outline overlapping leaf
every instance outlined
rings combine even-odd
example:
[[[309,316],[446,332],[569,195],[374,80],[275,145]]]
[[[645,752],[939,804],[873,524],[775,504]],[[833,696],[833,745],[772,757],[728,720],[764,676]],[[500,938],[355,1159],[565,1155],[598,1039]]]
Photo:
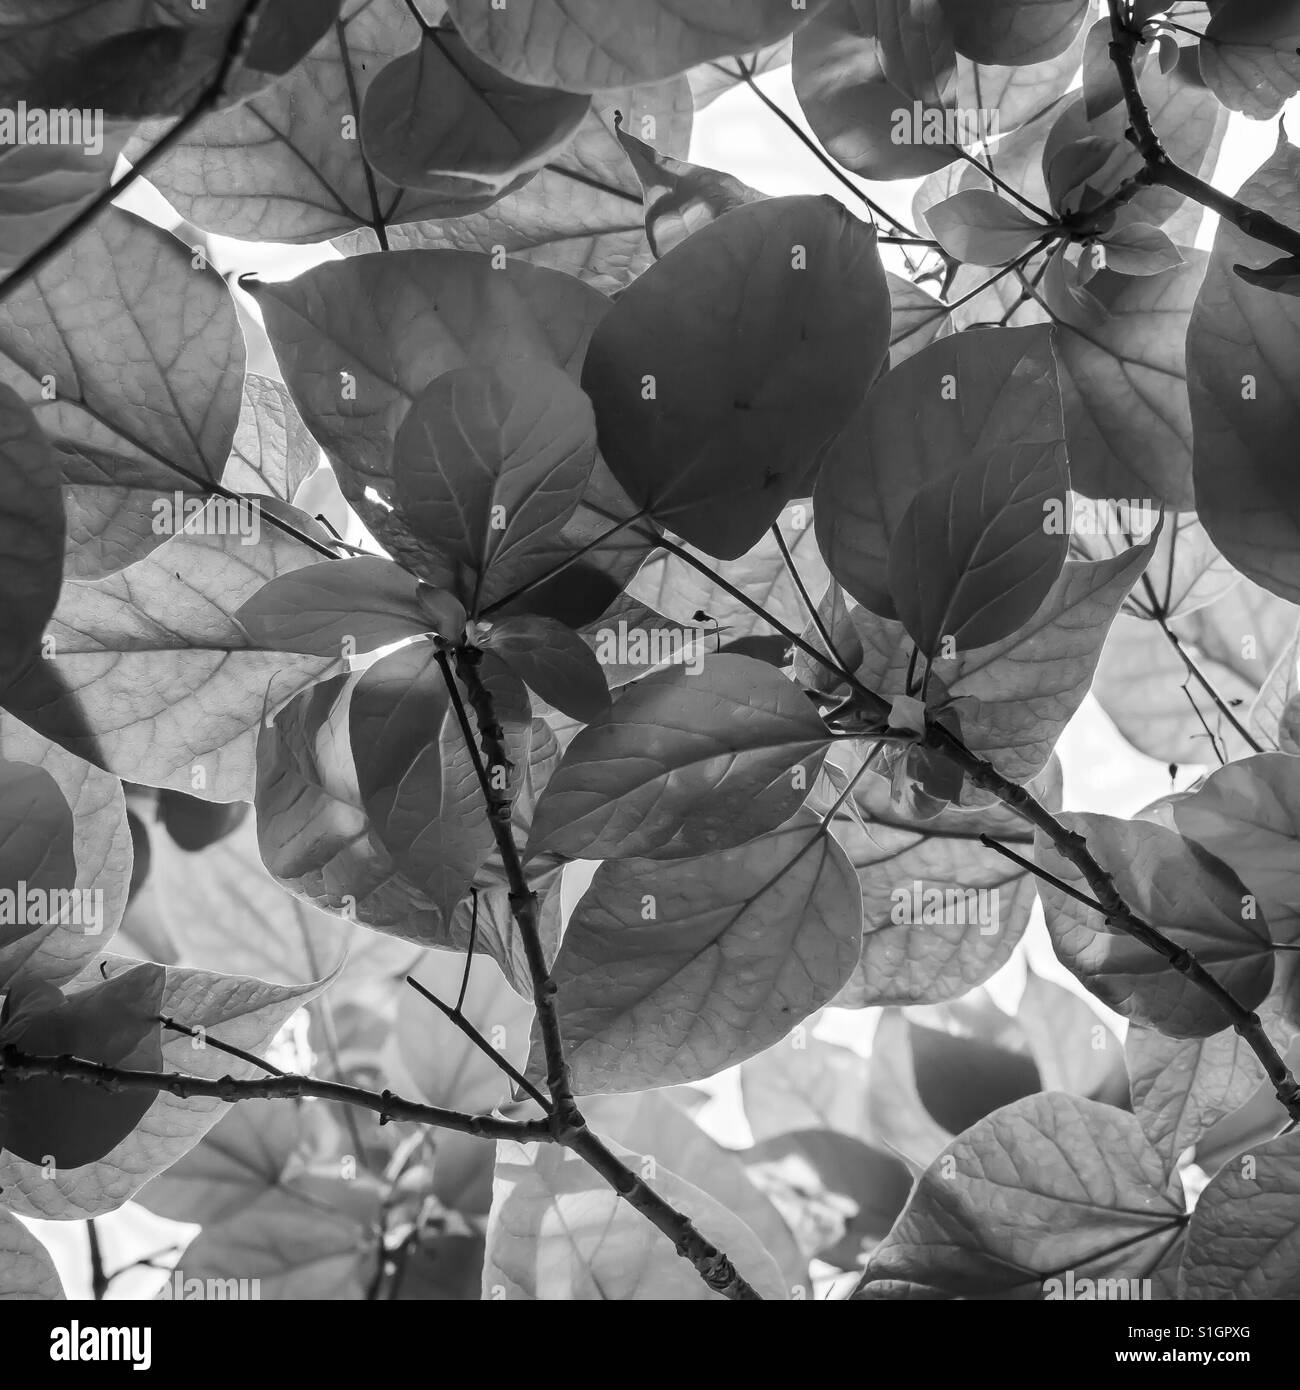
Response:
[[[471,0],[448,0],[449,15],[472,48],[488,61],[521,81],[581,92],[663,79],[711,59],[750,52],[785,38],[808,17],[805,10],[792,7],[787,0],[754,0],[740,8],[726,0],[544,0],[519,0],[503,10]]]
[[[764,1049],[836,995],[856,963],[860,944],[860,896],[850,862],[816,817],[803,811],[788,823],[735,849],[669,864],[626,858],[602,865],[568,924],[554,968],[560,996],[560,1021],[578,1092],[631,1091],[710,1076]],[[535,1036],[530,1066],[534,1074],[545,1071],[540,1038]]]
[[[1068,829],[1085,837],[1091,853],[1111,875],[1121,897],[1135,913],[1175,945],[1193,953],[1205,969],[1247,1009],[1254,1009],[1267,995],[1273,981],[1274,957],[1268,924],[1257,900],[1228,864],[1181,835],[1149,821],[1125,821],[1101,814],[1069,814],[1062,818]],[[1049,931],[1059,957],[1083,983],[1119,1013],[1174,1038],[1198,1038],[1217,1033],[1231,1021],[1214,997],[1171,966],[1164,956],[1046,880],[1039,885]],[[1035,846],[1035,862],[1066,883],[1087,892],[1084,876],[1039,833]]]
[[[804,695],[772,668],[745,656],[723,655],[709,658],[698,675],[682,667],[654,673],[622,691],[609,714],[575,737],[537,805],[527,852],[531,858],[548,851],[570,857],[683,859],[736,847],[785,822],[803,802],[828,741],[828,731]]]
[[[140,558],[167,538],[152,505],[160,493],[195,492],[220,477],[229,455],[239,415],[245,351],[233,301],[220,276],[211,267],[196,268],[181,242],[126,212],[111,209],[40,273],[9,296],[0,330],[0,376],[31,408],[57,456],[62,481],[70,487],[68,518],[71,576],[96,579]]]
[[[1226,220],[1220,224],[1209,266],[1187,333],[1187,368],[1194,434],[1193,453],[1197,512],[1215,544],[1239,570],[1272,592],[1295,602],[1300,600],[1300,486],[1292,463],[1300,416],[1293,380],[1300,343],[1300,305],[1293,298],[1248,283],[1232,271],[1237,262],[1259,260],[1260,246]],[[1300,151],[1283,140],[1271,158],[1246,182],[1237,196],[1250,206],[1286,222],[1294,218],[1294,191],[1300,175]]]
[[[629,288],[596,329],[581,380],[595,405],[602,454],[630,497],[655,519],[717,558],[736,559],[758,541],[789,500],[803,494],[821,449],[844,423],[888,352],[889,298],[873,232],[832,199],[776,198],[736,209],[691,237]],[[771,372],[775,356],[783,360],[780,374]]]

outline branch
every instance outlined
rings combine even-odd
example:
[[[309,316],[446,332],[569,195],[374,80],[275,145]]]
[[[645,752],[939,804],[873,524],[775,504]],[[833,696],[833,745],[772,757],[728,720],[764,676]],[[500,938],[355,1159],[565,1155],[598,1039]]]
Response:
[[[88,1242],[88,1254],[91,1272],[92,1300],[101,1302],[106,1297],[111,1279],[106,1272],[98,1229],[94,1217],[85,1222]]]
[[[737,58],[734,72],[718,64],[713,65],[731,77],[739,76],[751,91],[813,155],[824,168],[843,186],[862,202],[875,217],[887,223],[908,239],[908,243],[935,247],[947,259],[946,253],[891,213],[862,190],[799,124],[761,89],[755,80],[754,73],[743,60]],[[909,272],[914,274],[916,268],[908,260]]]
[[[676,1252],[691,1263],[709,1288],[735,1301],[760,1301],[760,1296],[738,1272],[727,1255],[710,1243],[685,1214],[676,1210],[619,1159],[600,1138],[590,1131],[573,1094],[571,1076],[565,1056],[556,1003],[557,988],[545,958],[538,922],[536,893],[530,892],[512,830],[510,799],[492,788],[488,767],[509,767],[504,732],[497,719],[490,693],[480,677],[481,652],[469,647],[455,648],[455,676],[445,648],[437,656],[457,719],[474,762],[496,842],[510,886],[510,902],[526,953],[548,1072],[547,1083],[553,1108],[549,1121],[549,1137],[583,1158],[618,1194],[673,1242]],[[480,735],[476,739],[456,678],[465,684]]]
[[[0,1086],[8,1079],[20,1080],[46,1077],[98,1086],[110,1092],[137,1091],[167,1092],[180,1098],[207,1097],[230,1103],[253,1099],[322,1099],[378,1113],[381,1122],[408,1121],[450,1130],[481,1138],[513,1140],[521,1142],[549,1142],[554,1138],[547,1120],[513,1121],[486,1115],[470,1115],[410,1101],[389,1092],[374,1092],[350,1085],[295,1074],[240,1080],[228,1076],[212,1079],[174,1073],[124,1069],[71,1056],[42,1056],[29,1054],[10,1044],[0,1048]]]
[[[1287,227],[1269,215],[1249,207],[1175,164],[1164,148],[1154,128],[1142,95],[1134,58],[1143,41],[1141,33],[1126,26],[1118,0],[1109,0],[1112,37],[1109,53],[1116,68],[1130,123],[1128,137],[1144,161],[1144,168],[1089,216],[1113,210],[1144,186],[1163,185],[1181,193],[1213,211],[1252,238],[1295,256],[1300,256],[1300,231]]]
[[[1075,866],[1085,879],[1105,917],[1107,925],[1128,934],[1162,956],[1176,970],[1218,1003],[1233,1027],[1259,1059],[1281,1103],[1293,1119],[1300,1120],[1300,1087],[1263,1027],[1258,1015],[1247,1009],[1193,956],[1131,910],[1121,897],[1111,876],[1089,851],[1085,837],[1070,831],[1025,788],[1009,780],[965,746],[961,739],[936,721],[928,721],[925,744],[961,768],[976,787],[990,792],[1049,839],[1059,854]]]

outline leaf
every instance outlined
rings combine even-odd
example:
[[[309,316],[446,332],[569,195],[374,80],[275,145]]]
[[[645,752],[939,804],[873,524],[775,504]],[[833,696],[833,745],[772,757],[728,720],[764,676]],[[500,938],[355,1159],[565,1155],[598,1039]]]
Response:
[[[254,644],[269,651],[293,652],[335,659],[363,653],[433,631],[438,620],[421,602],[421,592],[434,593],[389,560],[374,556],[358,556],[312,564],[273,579],[255,592],[235,613],[235,619]],[[461,634],[449,632],[443,634],[453,640]]]
[[[1060,817],[1069,832],[1085,835],[1090,851],[1111,877],[1120,896],[1136,914],[1178,947],[1188,950],[1248,1010],[1263,1002],[1273,981],[1273,953],[1267,925],[1247,887],[1222,860],[1171,830],[1146,821],[1127,821],[1099,814],[1071,814]],[[1039,883],[1048,929],[1059,958],[1099,998],[1126,1017],[1175,1038],[1197,1038],[1218,1032],[1230,1021],[1213,996],[1179,973],[1159,954],[1046,880]],[[1068,884],[1088,890],[1082,874],[1039,833],[1035,843],[1035,862]]]
[[[218,73],[230,36],[211,25],[157,23],[158,7],[111,5],[102,8],[115,12],[106,25],[78,23],[76,13],[61,15],[59,46],[38,55],[29,51],[39,44],[40,23],[34,35],[18,36],[15,46],[30,61],[5,64],[7,69],[22,65],[21,86],[13,85],[18,73],[6,71],[6,97],[23,96],[36,108],[64,108],[81,104],[112,119],[137,120],[149,115],[180,115],[199,101]]]
[[[414,816],[391,793],[380,798],[376,815],[402,812],[393,824],[378,825],[365,806],[351,741],[350,710],[360,674],[318,684],[287,703],[259,740],[256,802],[259,848],[267,871],[296,897],[347,920],[421,946],[432,945],[464,951],[470,943],[471,917],[468,903],[458,898],[450,918],[420,882],[420,875],[435,869],[439,838],[428,807],[466,814],[471,848],[482,826],[482,796],[454,719],[427,680],[387,738],[392,767],[368,766],[368,787],[388,775],[396,782],[403,756],[416,763]],[[480,902],[478,944],[501,964],[518,990],[527,993],[527,973],[499,868],[493,877],[486,864],[479,876]],[[517,772],[514,825],[517,836],[528,835],[534,767]],[[501,683],[499,670],[486,672],[488,687],[517,707],[520,691],[512,677]],[[510,720],[510,744],[518,757],[528,756],[518,725]],[[445,788],[433,777],[445,760],[451,771]],[[540,895],[552,887],[542,875],[533,884]],[[377,711],[383,708],[380,689],[369,702]],[[422,822],[429,834],[423,846],[417,838]],[[393,840],[391,850],[380,836],[381,829]],[[421,659],[408,649],[405,663]],[[411,730],[427,710],[428,722]],[[458,843],[463,844],[467,825],[461,825]],[[544,899],[543,927],[550,930],[546,909]],[[429,741],[435,732],[440,740],[436,750]]]
[[[996,445],[980,456],[925,484],[913,497],[891,542],[889,561],[890,587],[899,616],[923,655],[931,657],[952,644],[958,650],[985,646],[1012,635],[1031,619],[1062,572],[1069,538],[1047,524],[1053,507],[1063,507],[1069,479],[1063,441],[1023,446]]]
[[[1170,807],[1176,829],[1230,865],[1247,883],[1277,942],[1290,943],[1300,936],[1300,907],[1295,890],[1297,857],[1300,852],[1300,763],[1285,753],[1264,753],[1216,769],[1193,792]]]
[[[928,345],[943,328],[948,317],[948,310],[933,297],[903,277],[887,271],[886,278],[890,293],[892,322],[889,367],[896,367]]]
[[[163,1093],[156,1095],[135,1130],[99,1161],[75,1170],[58,1170],[51,1178],[43,1169],[10,1155],[0,1156],[0,1178],[9,1208],[21,1215],[64,1220],[83,1219],[117,1209],[151,1179],[167,1169],[192,1148],[231,1107],[208,1097],[186,1099]],[[317,996],[325,982],[290,988],[239,977],[168,967],[161,1007],[156,1012],[248,1052],[261,1053],[291,1013]],[[263,1074],[252,1064],[205,1046],[186,1036],[167,1031],[163,1034],[161,1069],[212,1079],[228,1076],[241,1079]],[[114,972],[135,967],[133,962],[113,961]]]
[[[1051,208],[1057,213],[1066,216],[1090,209],[1099,201],[1099,193],[1089,182],[1104,168],[1112,152],[1112,144],[1103,137],[1089,136],[1065,144],[1053,151],[1050,145],[1045,149],[1043,163],[1045,183]]]
[[[592,650],[571,630],[552,619],[536,616],[524,616],[495,622],[483,645],[497,655],[530,689],[549,704],[585,725],[607,717],[610,711],[610,694],[604,673]]]
[[[479,750],[468,747],[432,644],[405,647],[370,665],[355,684],[346,712],[358,795],[371,829],[403,875],[435,906],[444,924],[449,923],[457,904],[465,897],[494,844],[488,808],[477,771]],[[516,677],[492,655],[480,660],[479,677],[489,692],[509,762],[507,769],[489,765],[484,769],[495,791],[511,798],[528,760],[531,714],[527,693]],[[458,686],[456,694],[469,706],[469,696]]]
[[[1300,499],[1292,466],[1296,433],[1300,428],[1300,406],[1289,386],[1300,345],[1300,307],[1289,298],[1247,283],[1230,270],[1237,262],[1259,255],[1256,243],[1225,221],[1217,233],[1210,263],[1188,330],[1187,359],[1194,437],[1196,511],[1213,541],[1236,568],[1272,592],[1293,602],[1300,601]],[[1281,142],[1272,157],[1242,186],[1237,197],[1253,208],[1286,221],[1293,216],[1294,188],[1300,176],[1300,150]]]
[[[1155,1252],[1176,1238],[1184,1217],[1164,1193],[1164,1167],[1142,1135],[1135,1118],[1111,1107],[1056,1092],[1027,1097],[991,1114],[953,1141],[920,1179],[900,1220],[872,1255],[854,1299],[911,1297],[1029,1299],[1062,1297],[1062,1272],[1069,1270],[1076,1280],[1126,1280],[1147,1274]]]
[[[743,70],[739,54],[729,63],[707,62],[691,69],[687,74],[696,112],[702,111],[744,80],[745,70],[757,76],[789,67],[791,60],[792,40],[788,37],[778,42],[744,56]]]
[[[73,994],[43,986],[14,988],[7,997],[1,1033],[5,1043],[34,1056],[69,1056],[128,1069],[157,1070],[161,1059],[159,1015],[165,980],[164,967],[142,963],[110,979],[95,982]],[[44,1075],[7,1083],[0,1109],[0,1149],[43,1170],[73,1170],[99,1160],[132,1132],[154,1100],[150,1092],[102,1090]]]
[[[675,1173],[732,1212],[750,1228],[779,1267],[793,1298],[811,1295],[806,1256],[802,1255],[783,1217],[751,1179],[741,1155],[719,1145],[691,1118],[673,1090],[659,1089],[626,1096],[589,1097],[582,1104],[590,1125],[600,1134],[635,1152],[652,1153]]]
[[[398,57],[379,72],[368,88],[361,113],[360,134],[366,157],[375,169],[396,185],[437,192],[446,178],[476,179],[488,189],[502,189],[519,176],[539,169],[572,138],[590,109],[589,97],[517,83],[477,57],[457,33],[428,29],[417,48]]]
[[[592,96],[592,109],[570,145],[524,186],[481,211],[451,220],[410,222],[388,229],[388,244],[394,249],[458,249],[492,254],[498,247],[511,256],[574,275],[607,294],[625,287],[651,264],[653,257],[646,235],[640,184],[617,137],[618,118],[655,141],[665,157],[687,155],[693,120],[690,85],[683,76],[664,83],[603,91]],[[347,254],[379,248],[373,231],[364,228],[335,242]]]
[[[0,932],[0,984],[6,988],[27,982],[27,962],[56,927],[46,919],[61,917],[55,895],[70,891],[76,879],[73,814],[56,779],[42,768],[4,759],[0,764],[0,886],[10,896],[8,918]],[[44,896],[49,908],[27,921],[26,903],[29,890]]]
[[[1208,87],[1226,106],[1259,121],[1276,116],[1284,103],[1300,89],[1300,9],[1293,0],[1238,0],[1215,9],[1199,46],[1200,71]]]
[[[152,505],[159,493],[194,492],[219,479],[231,449],[238,415],[246,352],[232,298],[214,268],[196,269],[181,242],[129,213],[110,209],[52,262],[9,296],[0,330],[0,379],[29,405],[56,454],[61,480],[73,489],[68,524],[71,578],[100,578],[140,558],[163,542]]]
[[[483,1278],[484,1297],[509,1300],[619,1301],[628,1300],[714,1301],[723,1296],[711,1291],[690,1264],[676,1253],[671,1242],[620,1197],[584,1160],[558,1145],[522,1145],[499,1142]],[[746,1224],[713,1199],[660,1164],[654,1164],[652,1188],[691,1220],[704,1237],[730,1256],[737,1270],[766,1300],[790,1297],[779,1269]],[[645,1158],[616,1147],[619,1158],[635,1172],[645,1172]],[[565,1213],[562,1222],[555,1220],[556,1211]]]
[[[988,133],[1004,137],[1037,117],[1071,86],[1083,62],[1087,32],[1082,25],[1074,41],[1058,55],[1038,63],[1010,65],[977,64],[959,54],[957,58],[957,89],[955,106],[957,110],[984,110],[986,122],[996,116],[996,128]]]
[[[927,217],[932,233],[949,255],[959,261],[985,266],[1005,265],[1030,249],[1045,233],[1044,225],[1030,218],[1014,204],[992,192],[976,189],[959,193],[929,209]]]
[[[321,266],[286,283],[257,286],[255,292],[288,385],[309,427],[331,458],[346,498],[399,561],[412,551],[410,540],[387,524],[394,498],[391,464],[397,431],[417,397],[438,377],[462,367],[554,366],[578,378],[594,326],[610,305],[604,296],[568,275],[510,260],[498,271],[489,257],[450,251],[408,251],[361,256]],[[579,615],[577,626],[599,615],[645,557],[650,539],[627,529],[600,545],[592,545],[611,529],[606,516],[581,512],[573,517],[559,541],[538,551],[537,560],[556,565],[586,551],[567,579],[579,591],[556,616]],[[602,463],[597,463],[587,500],[622,519],[635,511]],[[340,369],[355,381],[355,399],[340,399]],[[544,595],[536,592],[529,606],[536,610]]]
[[[595,404],[601,452],[632,501],[690,542],[721,559],[736,559],[758,541],[790,499],[799,495],[820,450],[842,425],[887,353],[889,300],[873,232],[831,199],[798,198],[771,199],[735,210],[687,240],[628,289],[596,329],[583,374],[583,386]],[[783,371],[774,377],[772,363],[780,358]]]
[[[66,1297],[57,1269],[48,1251],[25,1226],[7,1211],[0,1211],[0,1301],[63,1301]]]
[[[1134,1110],[1151,1144],[1160,1152],[1171,1175],[1185,1149],[1196,1144],[1222,1118],[1246,1104],[1265,1080],[1264,1069],[1247,1043],[1231,1028],[1197,1039],[1171,1039],[1152,1029],[1133,1024],[1129,1027],[1124,1044]],[[1270,999],[1258,1010],[1270,1036],[1277,1036],[1282,1018]]]
[[[1300,752],[1300,695],[1292,697],[1288,702],[1281,717],[1278,734],[1279,744],[1283,751],[1295,754]]]
[[[949,165],[960,154],[942,108],[920,104],[922,122],[914,129],[914,102],[887,77],[878,31],[880,12],[876,6],[853,0],[829,0],[796,32],[793,51],[793,83],[804,117],[824,148],[842,167],[870,179],[911,178]]]
[[[888,1008],[882,1012],[871,1042],[866,1101],[868,1122],[875,1137],[872,1142],[894,1153],[918,1177],[950,1141],[951,1134],[935,1121],[923,1104],[918,1091],[912,1047],[912,1031],[901,1009]]]
[[[813,499],[818,542],[834,576],[855,599],[884,618],[897,616],[889,582],[889,547],[913,498],[926,483],[942,476],[962,462],[1003,444],[1052,444],[1062,440],[1060,397],[1048,328],[1004,329],[959,334],[938,340],[877,381],[826,452]]]
[[[398,1061],[420,1096],[430,1104],[472,1114],[485,1114],[510,1101],[512,1083],[497,1064],[443,1017],[415,989],[407,987],[398,997],[394,1044]],[[493,961],[474,958],[464,999],[464,1015],[507,1061],[521,1070],[527,1057],[529,1035],[534,1008],[517,995]],[[469,959],[443,951],[428,951],[410,973],[412,978],[449,1006],[456,1004]]]
[[[408,969],[418,955],[417,949],[320,911],[293,896],[272,879],[259,858],[255,823],[250,817],[228,836],[200,854],[186,853],[154,834],[149,882],[180,958],[194,968],[240,974],[288,986],[308,985],[328,975],[334,979],[327,1002],[337,1010],[346,1007],[350,997],[375,979]]]
[[[268,495],[291,503],[301,486],[317,470],[321,462],[320,449],[299,416],[285,387],[277,380],[250,372],[245,378],[241,413],[222,482],[236,492]]]
[[[870,773],[855,788],[854,803],[858,816],[837,820],[837,828],[860,881],[866,927],[861,958],[850,981],[835,1002],[838,1006],[852,1008],[941,1002],[964,994],[993,975],[1009,959],[1027,926],[1036,895],[1033,878],[978,842],[980,832],[1012,844],[1026,840],[1025,827],[1008,814],[949,809],[926,823],[912,821],[893,806],[886,782]],[[1059,768],[1033,789],[1049,804],[1059,804]]]
[[[681,668],[651,674],[620,693],[609,716],[589,726],[574,739],[538,803],[526,854],[529,859],[547,852],[573,857],[682,859],[734,848],[783,823],[798,809],[828,740],[826,728],[801,691],[771,668],[751,658],[727,655],[710,657],[696,676]]]
[[[4,697],[5,708],[32,727],[96,766],[150,785],[165,786],[218,800],[251,800],[256,726],[267,702],[274,705],[325,669],[324,659],[255,651],[232,615],[268,580],[312,561],[316,552],[270,528],[254,545],[237,535],[182,532],[139,563],[97,584],[68,582],[48,631],[54,656],[35,665]]]
[[[712,622],[704,627],[724,640],[770,633],[769,625],[718,583],[675,554],[664,551],[651,557],[627,586],[626,593],[664,616],[661,633],[676,622],[704,637],[697,615],[702,610]],[[773,535],[769,531],[743,556],[736,560],[708,564],[709,571],[740,591],[787,627],[798,629],[807,619],[807,610]],[[819,553],[812,524],[812,508],[804,503],[795,503],[783,512],[777,522],[782,539],[810,594],[822,592],[831,578]],[[612,610],[602,618],[602,628],[621,617]]]
[[[1300,683],[1300,617],[1298,617],[1295,634],[1285,647],[1270,670],[1251,708],[1249,724],[1283,752],[1296,753],[1297,715],[1300,711],[1300,699],[1296,696]]]
[[[1041,62],[1055,56],[1069,47],[1088,14],[1090,7],[1086,0],[939,0],[950,26],[957,51],[978,62],[1013,65]]]
[[[73,913],[71,922],[48,925],[45,930],[26,934],[16,949],[0,948],[0,979],[18,977],[59,985],[75,976],[89,960],[103,950],[115,932],[126,904],[132,872],[132,845],[121,781],[71,754],[6,714],[0,714],[0,756],[41,769],[52,778],[72,814],[72,866],[66,858],[63,811],[55,812],[47,788],[21,807],[21,831],[38,833],[39,850],[51,867],[58,867],[50,887],[74,886],[81,896],[82,914]],[[19,867],[28,883],[40,882],[43,875],[30,863]],[[87,905],[98,914],[87,931]]]
[[[1077,265],[1066,259],[1066,244],[1062,242],[1048,260],[1040,288],[1043,303],[1057,323],[1085,331],[1095,331],[1104,323],[1106,315],[1104,307],[1084,286],[1086,278],[1081,263]]]
[[[303,1167],[297,1153],[305,1109],[283,1101],[244,1101],[196,1147],[140,1194],[141,1203],[158,1213],[189,1221],[201,1214],[203,1230],[186,1248],[178,1267],[186,1280],[247,1280],[258,1296],[273,1299],[362,1299],[367,1288],[381,1214],[378,1186],[363,1173],[361,1181],[339,1177],[336,1163],[322,1171]]]
[[[546,573],[549,553],[572,516],[591,477],[596,453],[596,425],[590,401],[562,371],[548,364],[527,363],[466,367],[437,376],[417,397],[396,434],[392,473],[396,506],[393,522],[406,530],[422,558],[421,572],[455,589],[473,617]]]
[[[1023,631],[989,647],[959,654],[954,662],[941,657],[932,664],[934,676],[948,692],[948,702],[960,714],[966,742],[1013,780],[1025,782],[1043,768],[1058,738],[1083,699],[1119,606],[1149,563],[1160,532],[1146,542],[1097,563],[1068,560],[1048,597]],[[903,626],[856,608],[850,615],[852,628],[866,653],[857,676],[890,700],[904,691],[908,653]]]
[[[1035,972],[1031,966],[1015,1019],[1025,1034],[1046,1091],[1066,1091],[1089,1098],[1111,1100],[1111,1085],[1128,1086],[1124,1071],[1124,1045],[1088,1003],[1073,992]],[[1135,1024],[1128,1029],[1126,1041],[1140,1030]]]
[[[418,45],[421,32],[404,0],[348,0],[347,13],[317,43],[303,60],[276,83],[240,105],[209,116],[150,170],[150,180],[183,217],[206,230],[245,240],[311,243],[364,226],[475,212],[495,197],[476,184],[452,179],[442,192],[421,194],[404,191],[370,169],[355,131],[370,82],[389,62]],[[125,151],[133,162],[162,135],[164,127],[146,124]]]
[[[997,1109],[1042,1090],[1038,1070],[1027,1049],[909,1020],[907,1026],[917,1093],[926,1109],[942,1127],[953,1133],[961,1133]]]
[[[837,993],[853,969],[860,947],[859,893],[850,862],[813,814],[801,811],[793,820],[737,849],[662,865],[648,860],[624,859],[602,865],[569,921],[553,971],[559,990],[560,1023],[578,1092],[626,1092],[709,1077],[770,1046]],[[535,1030],[529,1068],[534,1078],[546,1072],[540,1036]]]
[[[118,155],[133,129],[133,123],[105,122],[96,138],[85,126],[83,143],[39,145],[7,144],[0,148],[0,272],[7,274],[61,231],[98,195],[109,186]]]
[[[1113,35],[1109,15],[1095,21],[1087,31],[1082,73],[1082,86],[1087,120],[1092,121],[1122,101],[1123,93],[1117,69],[1109,54]],[[1145,62],[1148,50],[1139,46],[1133,60],[1136,69]]]
[[[1128,276],[1151,276],[1181,266],[1186,258],[1163,231],[1148,224],[1131,223],[1104,238],[1104,244],[1107,263],[1117,273]]]
[[[892,1155],[832,1130],[809,1129],[768,1139],[743,1153],[747,1169],[755,1183],[766,1192],[801,1237],[808,1253],[841,1269],[856,1269],[863,1254],[885,1235],[904,1206],[912,1181],[906,1166]]]
[[[726,173],[688,163],[662,154],[652,146],[633,137],[620,127],[616,133],[643,189],[647,235],[654,257],[661,258],[701,227],[709,225],[724,213],[746,204],[763,201],[767,197]]]
[[[1119,273],[1114,261],[1089,281],[1088,290],[1105,307],[1106,318],[1091,328],[1059,323],[1054,340],[1064,410],[1071,488],[1089,497],[1149,499],[1186,511],[1194,504],[1192,484],[1192,420],[1186,385],[1186,331],[1206,263],[1203,253],[1189,252],[1187,264],[1136,279]]]
[[[1148,623],[1124,616],[1117,622],[1098,669],[1095,693],[1107,712],[1134,746],[1166,763],[1218,763],[1205,724],[1209,726],[1226,758],[1242,757],[1251,751],[1247,743],[1215,708],[1162,633]],[[1294,637],[1297,613],[1292,605],[1243,578],[1213,602],[1169,623],[1187,653],[1226,702],[1244,711]]]
[[[869,1060],[849,1048],[808,1034],[805,1026],[783,1041],[745,1062],[739,1072],[745,1115],[756,1142],[796,1131],[827,1129],[871,1143],[875,1134],[868,1117],[867,1099]]]
[[[1143,101],[1172,161],[1200,178],[1212,178],[1228,123],[1228,113],[1200,81],[1194,49],[1185,50],[1178,66],[1167,74],[1147,68],[1141,76]],[[1048,169],[1060,149],[1082,140],[1101,139],[1109,143],[1111,155],[1087,180],[1097,191],[1112,191],[1143,168],[1142,158],[1125,134],[1129,123],[1126,105],[1119,103],[1091,121],[1087,117],[1083,95],[1071,98],[1052,122],[1045,140],[1040,130],[1023,154]],[[1184,193],[1161,185],[1142,188],[1114,213],[1116,228],[1135,223],[1163,226],[1188,206]],[[1167,229],[1178,244],[1193,244],[1201,219],[1200,206],[1192,206],[1190,225],[1181,225],[1188,219],[1180,215]],[[1008,171],[1008,156],[999,152],[997,170],[1033,199],[1035,193],[1016,178],[1014,169]],[[985,178],[971,167],[971,183],[981,186]]]
[[[448,0],[448,11],[458,31],[482,58],[521,81],[580,92],[664,79],[710,59],[754,51],[785,38],[807,18],[784,0],[753,0],[742,8],[721,0],[575,0],[519,0],[507,10],[495,10],[474,0]]]
[[[1300,1287],[1300,1230],[1297,1225],[1297,1183],[1295,1159],[1300,1139],[1294,1131],[1251,1147],[1249,1152],[1224,1166],[1201,1195],[1188,1228],[1187,1246],[1181,1270],[1181,1294],[1189,1300],[1292,1299]]]

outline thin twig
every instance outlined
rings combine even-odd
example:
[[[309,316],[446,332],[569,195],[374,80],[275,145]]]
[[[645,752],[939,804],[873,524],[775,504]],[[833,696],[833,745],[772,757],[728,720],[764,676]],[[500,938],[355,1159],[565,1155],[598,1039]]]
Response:
[[[774,524],[771,530],[784,564],[814,625],[826,648],[827,653],[832,657],[841,669],[848,669],[848,664],[838,650],[829,629],[820,612],[817,604],[813,601],[795,561],[792,553],[781,532],[779,524]]]
[[[1020,855],[989,835],[981,833],[977,838],[981,844],[1014,863],[1027,872],[1042,880],[1051,884],[1064,894],[1099,912],[1105,912],[1101,903],[1076,889],[1061,879],[1043,869],[1030,860]]]
[[[549,1114],[553,1108],[549,1099],[492,1046],[458,1009],[451,1008],[413,977],[407,976],[405,982],[431,1004],[519,1087],[528,1094]]]
[[[213,1079],[175,1073],[120,1068],[67,1055],[45,1056],[29,1054],[11,1045],[0,1048],[0,1082],[45,1077],[98,1086],[111,1092],[143,1090],[171,1094],[183,1099],[205,1097],[231,1103],[255,1099],[321,1099],[368,1110],[379,1115],[382,1122],[407,1121],[447,1129],[481,1138],[547,1143],[553,1138],[548,1120],[514,1121],[488,1115],[472,1115],[411,1101],[387,1091],[379,1092],[307,1076],[290,1075],[238,1080],[229,1076]]]
[[[1046,224],[1052,224],[1055,220],[1050,213],[1042,209],[1018,191],[1015,187],[995,173],[990,165],[956,145],[959,157],[977,169],[985,178],[1008,194]]]
[[[230,1045],[168,1017],[162,1015],[158,1020],[163,1027],[200,1041],[203,1046],[209,1047],[250,1064],[273,1076],[285,1076],[287,1073],[253,1054],[237,1047]]]
[[[91,1273],[92,1299],[100,1302],[106,1297],[111,1279],[106,1273],[99,1233],[95,1219],[91,1218],[86,1221],[89,1260]]]

